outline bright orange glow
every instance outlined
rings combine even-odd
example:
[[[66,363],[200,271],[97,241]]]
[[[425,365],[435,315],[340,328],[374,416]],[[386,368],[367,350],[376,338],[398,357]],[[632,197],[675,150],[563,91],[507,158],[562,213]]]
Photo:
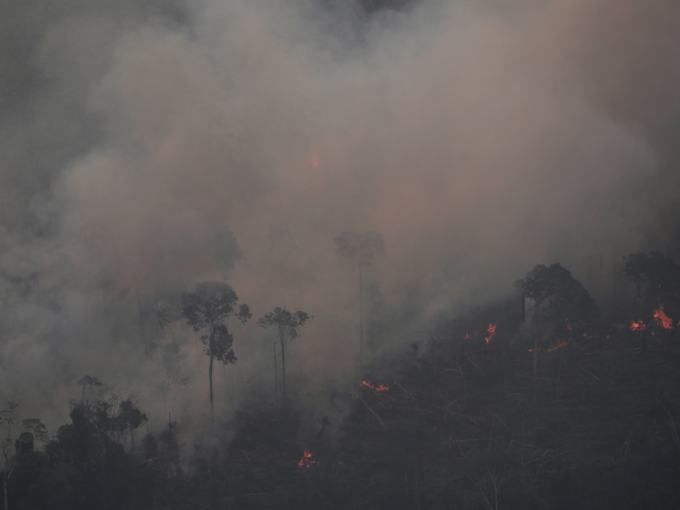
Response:
[[[469,339],[470,337],[469,333],[466,333],[465,339]]]
[[[304,467],[302,466],[309,468],[313,464],[317,462],[311,458],[312,456],[311,451],[310,453],[306,447],[304,451],[303,458],[298,462],[299,467]]]
[[[673,329],[673,322],[664,312],[663,305],[659,301],[659,307],[654,313],[654,317],[660,322],[661,326],[665,329]]]
[[[319,155],[313,154],[310,157],[312,166],[315,168],[318,168],[320,163]]]
[[[381,384],[375,385],[369,381],[362,381],[362,384],[373,389],[377,391],[385,391],[389,390],[389,385],[387,384]]]
[[[631,321],[630,329],[634,331],[641,331],[646,329],[646,326],[641,319],[638,321]]]
[[[488,328],[489,336],[485,338],[487,345],[491,339],[495,336],[496,327],[498,327],[494,324],[492,324],[490,323]]]

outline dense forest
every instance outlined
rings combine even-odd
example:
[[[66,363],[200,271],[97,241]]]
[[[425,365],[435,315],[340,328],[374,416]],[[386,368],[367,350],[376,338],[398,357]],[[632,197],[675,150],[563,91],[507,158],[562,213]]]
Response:
[[[611,323],[599,318],[599,310],[587,291],[562,265],[537,266],[516,284],[528,306],[517,298],[474,310],[433,330],[430,339],[413,342],[404,352],[368,362],[353,392],[332,394],[329,398],[346,402],[349,414],[337,424],[323,416],[304,443],[299,429],[305,409],[302,401],[279,402],[254,398],[244,403],[232,420],[216,424],[228,440],[197,457],[185,454],[206,446],[181,444],[177,441],[177,423],[170,420],[160,435],[143,431],[148,417],[129,400],[100,399],[102,382],[91,376],[82,377],[80,394],[70,404],[70,421],[49,437],[39,418],[13,424],[14,404],[2,410],[5,504],[7,509],[270,509],[278,508],[373,509],[618,509],[675,508],[680,497],[680,446],[677,423],[680,419],[680,345],[676,327],[680,303],[680,269],[673,260],[659,253],[635,253],[626,258],[626,276],[636,285],[626,323]]]

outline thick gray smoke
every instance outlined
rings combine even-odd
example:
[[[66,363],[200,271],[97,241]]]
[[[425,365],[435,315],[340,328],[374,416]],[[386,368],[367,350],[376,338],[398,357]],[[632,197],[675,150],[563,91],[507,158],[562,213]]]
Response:
[[[199,281],[227,280],[258,318],[278,306],[302,309],[315,316],[291,346],[288,361],[291,388],[301,396],[344,385],[357,363],[358,270],[336,254],[333,239],[343,231],[378,231],[385,235],[386,249],[364,273],[371,295],[409,318],[401,331],[416,331],[434,318],[501,297],[536,263],[562,262],[597,296],[607,296],[622,255],[644,248],[672,250],[677,242],[677,180],[672,170],[679,161],[680,57],[680,5],[674,1],[465,1],[424,0],[370,14],[356,5],[295,0],[219,0],[120,2],[33,2],[3,3],[0,29],[6,43],[0,46],[0,300],[0,400],[20,401],[26,413],[56,424],[66,421],[66,402],[77,395],[76,381],[86,373],[138,394],[141,407],[156,419],[171,412],[185,423],[200,424],[207,410],[207,361],[196,336],[177,315],[178,296]],[[226,414],[248,392],[271,392],[274,334],[252,325],[232,325],[238,364],[217,376],[218,413]],[[233,264],[219,243],[232,231],[244,255]],[[162,308],[178,319],[165,328],[153,317]],[[383,351],[401,345],[403,335],[381,339]]]

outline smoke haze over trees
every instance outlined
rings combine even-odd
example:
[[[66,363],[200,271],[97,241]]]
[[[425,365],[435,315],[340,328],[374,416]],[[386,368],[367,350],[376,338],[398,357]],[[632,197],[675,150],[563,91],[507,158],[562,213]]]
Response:
[[[181,319],[181,296],[202,281],[227,281],[258,318],[275,307],[293,303],[315,317],[287,351],[289,393],[317,395],[329,386],[347,384],[358,352],[356,286],[331,241],[338,232],[381,232],[389,242],[364,287],[378,283],[389,323],[398,325],[378,355],[406,344],[414,331],[515,292],[512,284],[537,264],[562,263],[590,292],[607,316],[621,303],[629,304],[636,287],[624,276],[624,254],[660,251],[677,260],[680,253],[680,132],[679,3],[674,0],[458,2],[439,0],[376,2],[250,0],[26,1],[0,4],[0,402],[20,402],[21,418],[39,416],[50,428],[69,421],[67,404],[84,373],[137,392],[150,423],[172,416],[187,431],[200,431],[208,405],[205,355],[198,335]],[[216,417],[231,414],[233,397],[253,392],[271,376],[271,343],[252,321],[238,332],[238,364],[215,371]],[[159,309],[175,319],[158,326]]]

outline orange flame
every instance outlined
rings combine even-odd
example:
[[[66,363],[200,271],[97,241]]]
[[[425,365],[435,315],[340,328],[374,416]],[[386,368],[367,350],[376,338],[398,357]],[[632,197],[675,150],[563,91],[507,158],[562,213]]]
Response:
[[[306,447],[304,451],[303,458],[298,462],[299,467],[303,467],[303,466],[308,468],[312,466],[311,465],[316,463],[316,461],[311,459],[312,456],[311,451],[310,453]]]
[[[573,326],[569,323],[567,323],[567,329],[569,330],[573,330]]]
[[[631,321],[630,329],[633,331],[641,331],[646,329],[646,326],[641,319],[638,321]]]
[[[470,338],[469,332],[468,334],[467,332],[465,338],[466,340]]]
[[[673,321],[664,313],[664,309],[662,304],[663,303],[659,302],[659,307],[654,313],[654,317],[659,321],[663,329],[673,329]]]
[[[495,333],[497,325],[493,324],[490,323],[488,328],[489,336],[485,338],[487,345],[491,339],[495,336]]]
[[[313,168],[318,168],[320,163],[320,160],[318,155],[314,154],[313,153],[310,157]]]
[[[377,391],[385,391],[389,390],[389,385],[387,384],[381,384],[375,385],[369,381],[362,381],[362,384],[373,389]]]
[[[552,347],[547,349],[546,348],[546,352],[550,352],[558,349],[563,347],[567,345],[567,343],[562,341],[560,341]]]

